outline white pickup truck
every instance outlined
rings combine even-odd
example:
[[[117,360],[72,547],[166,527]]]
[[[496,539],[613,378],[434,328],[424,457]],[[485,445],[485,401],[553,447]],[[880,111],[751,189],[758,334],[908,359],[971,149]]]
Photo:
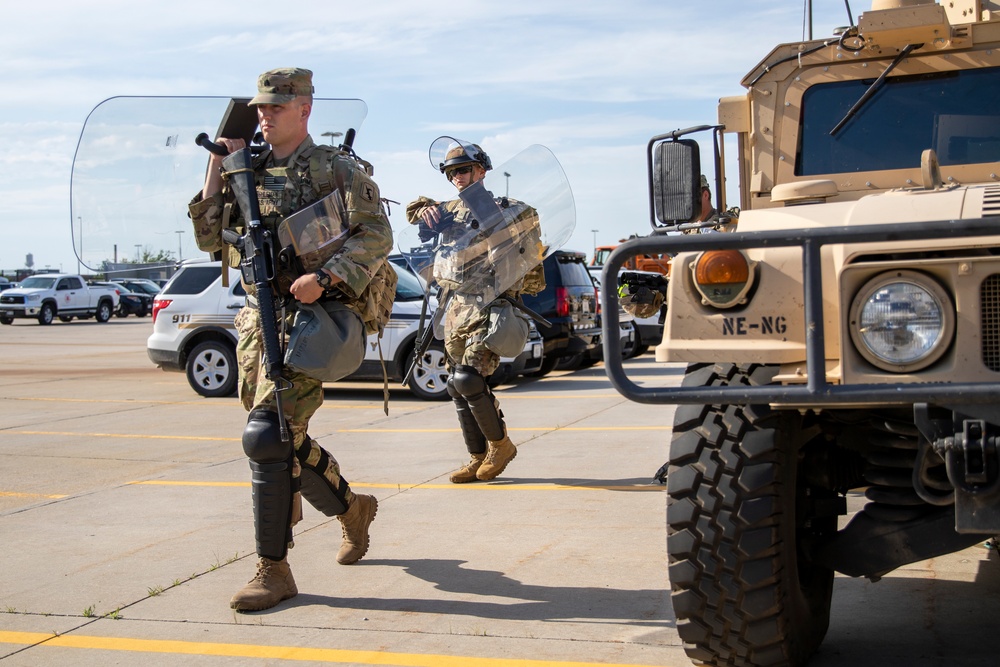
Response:
[[[29,277],[22,281],[19,287],[6,290],[0,293],[0,323],[8,325],[18,318],[33,318],[43,325],[49,324],[57,317],[64,323],[74,318],[87,319],[93,316],[99,323],[107,322],[118,306],[119,299],[118,292],[112,287],[88,286],[81,276],[70,274],[37,274]]]

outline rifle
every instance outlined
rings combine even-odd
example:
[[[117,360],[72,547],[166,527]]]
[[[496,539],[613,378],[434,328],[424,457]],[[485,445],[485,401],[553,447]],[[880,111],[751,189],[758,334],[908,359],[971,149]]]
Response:
[[[416,273],[424,278],[427,283],[424,295],[419,322],[417,343],[415,343],[412,361],[401,383],[404,387],[409,385],[416,368],[420,366],[423,357],[434,338],[434,331],[444,313],[442,306],[446,303],[447,297],[444,289],[439,289],[438,298],[438,307],[435,311],[429,326],[426,325],[426,319],[429,308],[430,295],[433,280],[430,276],[429,265],[433,263],[440,231],[426,228],[426,239],[424,230],[420,230],[420,240],[427,244],[411,250],[413,254],[418,250],[427,249],[426,262],[422,261],[419,267],[413,266],[413,262],[408,261]],[[427,243],[433,240],[435,243]]]
[[[276,294],[273,286],[276,281],[277,238],[262,225],[253,172],[251,150],[246,148],[227,155],[227,148],[211,141],[206,133],[201,133],[196,139],[196,143],[217,155],[226,156],[222,163],[237,201],[247,220],[245,235],[241,236],[234,230],[226,228],[222,232],[224,240],[238,249],[241,257],[240,268],[245,282],[254,285],[256,292],[256,301],[261,323],[265,376],[275,384],[275,400],[282,442],[290,442],[290,436],[283,410],[281,393],[292,387],[292,383],[283,376],[283,357],[278,330],[278,317],[276,311]]]
[[[429,325],[425,325],[426,314],[429,307],[430,287],[425,292],[421,312],[418,339],[414,347],[413,358],[406,374],[401,383],[403,387],[408,386],[417,367],[421,365],[422,359],[433,341],[435,328],[444,314],[445,309],[443,306],[447,299],[442,292],[439,292],[438,306]]]

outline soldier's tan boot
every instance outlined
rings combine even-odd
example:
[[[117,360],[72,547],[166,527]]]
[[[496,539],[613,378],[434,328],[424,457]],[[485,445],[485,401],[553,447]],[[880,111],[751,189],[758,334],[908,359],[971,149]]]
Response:
[[[258,611],[273,607],[282,601],[294,597],[298,591],[287,560],[276,561],[262,557],[259,560],[256,574],[252,580],[246,585],[231,599],[230,607],[238,611]]]
[[[485,459],[482,465],[477,472],[476,475],[479,480],[485,481],[493,479],[502,473],[507,466],[517,456],[517,448],[506,434],[503,439],[499,441],[490,441]]]
[[[378,501],[374,496],[368,495],[355,494],[347,512],[336,517],[342,523],[343,541],[336,558],[337,562],[344,565],[355,563],[365,555],[369,547],[369,527],[375,518],[378,506]]]
[[[452,483],[465,483],[472,482],[477,480],[477,474],[485,459],[486,453],[480,454],[473,454],[470,461],[463,467],[451,473],[449,478]]]

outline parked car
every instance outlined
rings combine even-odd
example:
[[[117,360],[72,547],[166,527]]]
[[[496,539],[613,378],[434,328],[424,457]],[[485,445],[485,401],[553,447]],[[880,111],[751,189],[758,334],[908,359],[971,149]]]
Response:
[[[88,285],[107,287],[115,289],[119,297],[119,303],[115,311],[115,315],[120,318],[124,318],[131,314],[135,315],[138,317],[144,317],[152,312],[153,296],[144,292],[134,292],[130,291],[122,284],[115,282],[107,282],[91,281]]]
[[[162,286],[151,280],[143,279],[136,279],[116,278],[111,281],[126,287],[124,288],[131,292],[147,294],[151,296],[155,296],[161,292]]]
[[[244,304],[246,294],[235,271],[230,272],[230,287],[221,286],[220,262],[190,261],[184,263],[153,303],[153,332],[147,340],[147,353],[151,360],[165,370],[185,372],[189,383],[196,392],[207,397],[227,396],[235,393],[237,384],[235,315]],[[424,295],[423,286],[418,277],[396,266],[399,279],[392,315],[380,341],[374,336],[369,337],[365,360],[357,371],[344,380],[382,381],[383,375],[379,349],[380,344],[389,381],[399,382],[406,373],[412,360]],[[448,399],[446,383],[448,377],[442,344],[437,340],[425,354],[423,367],[415,374],[408,388],[414,395],[427,400],[444,400]],[[501,369],[512,376],[521,368],[535,368],[541,364],[544,347],[537,330],[516,359],[503,359]]]
[[[586,255],[582,252],[567,250],[558,250],[543,261],[546,286],[538,295],[524,295],[523,299],[526,306],[546,318],[551,326],[537,325],[545,343],[544,358],[539,370],[525,375],[540,377],[552,371],[561,358],[576,355],[590,355],[599,352],[602,339],[597,310],[598,304],[597,291],[586,267]]]
[[[0,291],[6,290],[11,288],[15,286],[15,284],[10,282],[6,277],[0,276]]]

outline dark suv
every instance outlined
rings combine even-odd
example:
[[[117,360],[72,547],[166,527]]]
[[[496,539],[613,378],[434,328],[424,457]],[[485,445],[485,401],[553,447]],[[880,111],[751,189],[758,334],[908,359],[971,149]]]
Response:
[[[537,323],[545,344],[545,352],[543,362],[539,370],[527,375],[538,376],[545,375],[553,369],[561,357],[598,353],[601,346],[601,331],[597,313],[598,302],[597,291],[587,270],[585,253],[560,249],[544,260],[545,289],[535,296],[524,295],[523,299],[526,306],[539,313],[552,324],[548,327]]]

